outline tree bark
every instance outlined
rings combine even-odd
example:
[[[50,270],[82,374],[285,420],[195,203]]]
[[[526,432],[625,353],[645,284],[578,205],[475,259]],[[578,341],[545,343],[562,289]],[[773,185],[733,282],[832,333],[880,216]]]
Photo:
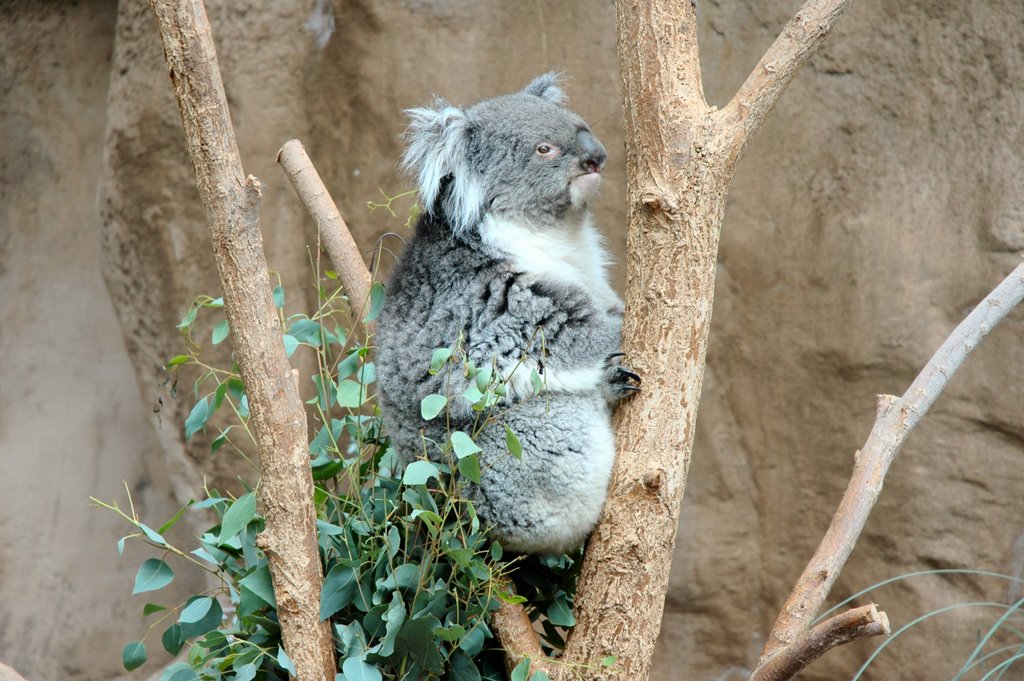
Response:
[[[323,575],[317,544],[305,413],[285,354],[279,317],[275,308],[258,222],[259,181],[244,175],[221,79],[211,31],[202,0],[150,0],[158,21],[171,81],[175,91],[206,217],[210,226],[215,257],[224,292],[225,311],[231,331],[232,347],[248,397],[252,424],[260,456],[261,478],[259,492],[267,527],[258,540],[268,558],[285,649],[294,662],[298,679],[332,681],[335,675],[334,649],[328,622],[320,621],[318,608]]]
[[[592,536],[585,556],[576,598],[577,621],[564,655],[568,670],[583,670],[582,679],[648,679],[655,642],[658,636],[692,445],[711,317],[718,244],[727,192],[737,161],[792,77],[813,53],[850,0],[811,0],[800,9],[727,108],[719,112],[705,103],[700,74],[695,3],[672,0],[620,0],[617,4],[618,50],[625,115],[628,218],[626,308],[623,336],[627,362],[644,377],[643,392],[619,409],[616,426],[618,455],[602,520]],[[604,668],[600,663],[611,655],[617,662]]]
[[[902,397],[880,394],[875,422],[864,446],[857,451],[851,479],[828,529],[780,612],[760,657],[759,666],[751,676],[752,681],[781,678],[761,671],[780,667],[775,658],[792,658],[795,650],[802,647],[813,618],[824,602],[853,549],[880,493],[886,475],[906,439],[930,408],[967,357],[993,328],[1024,299],[1024,263],[1007,276],[953,331],[928,362]]]

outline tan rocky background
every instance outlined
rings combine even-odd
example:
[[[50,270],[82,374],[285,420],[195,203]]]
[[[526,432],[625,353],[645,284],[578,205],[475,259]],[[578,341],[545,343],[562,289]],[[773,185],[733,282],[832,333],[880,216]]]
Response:
[[[872,420],[876,392],[901,392],[951,328],[1018,261],[1024,245],[1024,6],[1017,0],[948,2],[862,0],[843,18],[819,55],[797,78],[740,166],[725,218],[715,314],[697,441],[654,678],[702,681],[743,679],[786,592],[821,536]],[[175,326],[196,293],[217,293],[209,242],[152,18],[143,1],[11,2],[0,3],[0,581],[0,659],[29,679],[108,679],[120,675],[120,646],[144,633],[140,598],[128,596],[141,551],[118,558],[113,544],[127,529],[113,514],[89,507],[88,496],[123,500],[125,480],[143,517],[159,523],[196,491],[204,473],[223,481],[242,468],[180,441],[188,390],[173,398],[159,365],[183,347]],[[461,104],[518,87],[552,67],[566,72],[571,100],[612,153],[599,218],[615,250],[623,248],[623,147],[611,1],[297,0],[211,0],[208,4],[244,164],[267,184],[261,212],[269,261],[289,287],[289,307],[302,309],[309,279],[307,246],[316,234],[274,161],[277,148],[292,136],[302,138],[363,247],[370,251],[381,233],[403,230],[402,223],[365,203],[408,187],[395,173],[403,110],[439,94]],[[929,568],[975,568],[1024,577],[1024,319],[1019,311],[973,356],[906,448],[834,596],[843,597],[887,578]],[[711,103],[725,103],[799,3],[791,0],[700,1],[705,88]],[[896,639],[864,678],[906,680],[951,678],[999,611],[976,609],[938,617]],[[957,602],[1020,599],[1021,587],[992,578],[944,575],[908,579],[876,593],[897,628],[931,610]],[[832,653],[802,675],[806,680],[849,679],[877,643],[871,642]],[[200,583],[182,569],[175,598]]]

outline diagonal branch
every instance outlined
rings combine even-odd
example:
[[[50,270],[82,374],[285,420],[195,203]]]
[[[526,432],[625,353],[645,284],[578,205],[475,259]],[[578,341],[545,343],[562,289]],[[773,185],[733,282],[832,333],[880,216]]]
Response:
[[[734,137],[732,147],[734,163],[742,154],[749,140],[760,127],[794,76],[817,50],[837,21],[853,0],[808,0],[787,24],[729,103],[722,111],[723,117],[732,124]]]
[[[372,281],[371,276],[359,250],[340,212],[300,141],[291,139],[279,150],[277,158],[311,217],[316,221],[323,245],[348,295],[354,318],[359,318],[361,309],[366,305]]]
[[[762,666],[776,652],[792,644],[808,627],[811,619],[821,606],[855,545],[881,490],[885,476],[911,430],[916,426],[941,393],[952,376],[981,341],[1024,297],[1024,263],[1016,267],[955,329],[931,358],[903,396],[899,398],[889,395],[880,396],[875,423],[865,444],[857,454],[853,474],[829,528],[786,602],[772,630],[760,659]]]

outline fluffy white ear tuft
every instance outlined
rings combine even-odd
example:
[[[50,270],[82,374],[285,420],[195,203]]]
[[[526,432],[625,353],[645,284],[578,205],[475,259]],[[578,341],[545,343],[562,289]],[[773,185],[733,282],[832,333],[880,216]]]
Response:
[[[540,98],[553,104],[562,105],[567,102],[567,97],[565,93],[559,85],[562,77],[558,72],[549,72],[534,79],[523,91],[523,92]]]
[[[411,122],[406,132],[407,144],[402,163],[403,170],[417,180],[422,208],[429,214],[435,214],[445,178],[451,177],[449,188],[442,200],[440,207],[456,235],[469,230],[479,222],[483,205],[483,190],[480,178],[473,171],[468,161],[468,134],[470,125],[465,112],[442,99],[435,99],[433,106],[406,110]]]

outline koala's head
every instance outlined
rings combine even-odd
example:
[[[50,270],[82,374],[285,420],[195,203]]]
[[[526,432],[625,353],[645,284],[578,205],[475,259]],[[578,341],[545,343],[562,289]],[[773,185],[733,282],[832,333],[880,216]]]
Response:
[[[487,213],[512,220],[524,220],[534,224],[552,224],[573,211],[585,211],[597,193],[607,153],[583,119],[563,106],[566,97],[557,82],[557,74],[549,73],[537,78],[520,92],[491,98],[464,109],[436,99],[433,106],[409,110],[410,122],[403,168],[418,180],[421,205],[431,215],[443,214],[456,235],[472,230]]]

